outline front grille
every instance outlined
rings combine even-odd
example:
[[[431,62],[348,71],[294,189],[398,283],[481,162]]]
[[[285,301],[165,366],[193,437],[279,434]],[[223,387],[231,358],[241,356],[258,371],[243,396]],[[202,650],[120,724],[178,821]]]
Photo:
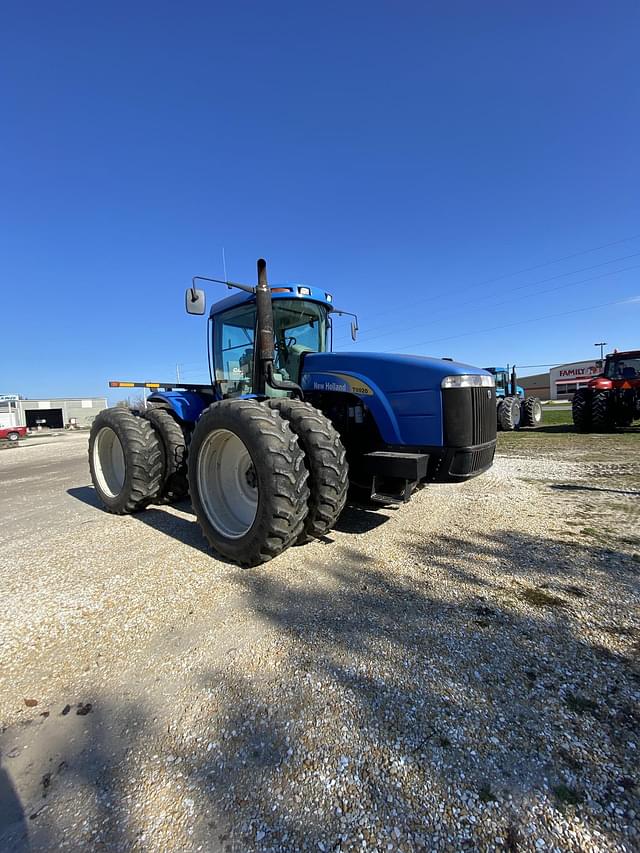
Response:
[[[471,447],[495,441],[497,424],[495,388],[475,387],[471,388],[460,388],[444,389],[442,393],[444,445],[448,447]]]
[[[491,465],[495,451],[495,445],[474,450],[464,451],[460,451],[455,454],[449,470],[450,475],[454,477],[467,477],[483,470]]]
[[[471,394],[471,403],[473,427],[472,440],[471,445],[483,444],[496,439],[497,424],[495,390],[484,387],[470,388]]]

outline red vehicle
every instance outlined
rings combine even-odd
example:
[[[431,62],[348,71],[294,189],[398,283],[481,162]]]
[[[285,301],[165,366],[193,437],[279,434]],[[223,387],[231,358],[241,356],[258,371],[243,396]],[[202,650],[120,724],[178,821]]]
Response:
[[[27,433],[27,427],[23,426],[12,426],[10,427],[0,427],[0,439],[6,439],[13,442],[17,442],[20,438],[24,438]]]
[[[578,390],[574,396],[572,404],[573,423],[581,432],[613,430],[617,427],[630,427],[635,419],[640,419],[640,349],[635,351],[617,352],[607,355],[602,374],[590,380],[587,387]]]

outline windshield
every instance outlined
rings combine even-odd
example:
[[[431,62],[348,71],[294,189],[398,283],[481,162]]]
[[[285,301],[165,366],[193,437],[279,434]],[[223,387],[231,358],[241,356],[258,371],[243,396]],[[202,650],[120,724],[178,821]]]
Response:
[[[508,380],[508,376],[506,372],[502,371],[499,371],[494,373],[495,380],[495,384],[497,389],[507,389]]]
[[[283,378],[298,382],[300,376],[301,362],[304,353],[327,351],[327,309],[318,303],[296,299],[279,299],[273,301],[275,344],[276,355],[275,360],[275,369]]]
[[[631,358],[607,359],[604,374],[607,378],[614,379],[635,379],[640,378],[640,357]]]
[[[328,321],[326,308],[320,304],[299,299],[273,299],[275,367],[276,379],[299,381],[303,353],[310,352],[324,352],[327,348]],[[256,317],[255,303],[251,302],[214,316],[213,343],[215,378],[224,396],[250,394],[253,389],[254,336]]]

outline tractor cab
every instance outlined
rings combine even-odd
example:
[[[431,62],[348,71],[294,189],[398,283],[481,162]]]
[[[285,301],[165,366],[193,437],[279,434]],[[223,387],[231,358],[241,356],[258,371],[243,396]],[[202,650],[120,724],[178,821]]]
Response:
[[[628,381],[631,383],[640,381],[640,351],[616,353],[607,356],[603,372],[603,376],[607,379],[621,382]]]
[[[524,389],[520,385],[515,384],[515,391],[513,391],[513,376],[508,367],[486,367],[485,369],[494,376],[496,388],[496,397],[499,399],[510,395],[517,396],[523,399],[525,395]]]
[[[303,358],[306,353],[322,353],[330,349],[330,313],[333,309],[330,295],[318,289],[296,285],[271,287],[273,322],[273,375],[277,384],[292,382],[299,385]],[[256,372],[255,348],[257,316],[256,300],[251,295],[242,293],[227,298],[213,306],[210,313],[211,333],[212,374],[223,398],[259,393]],[[283,396],[289,391],[268,386],[265,390],[267,396]]]

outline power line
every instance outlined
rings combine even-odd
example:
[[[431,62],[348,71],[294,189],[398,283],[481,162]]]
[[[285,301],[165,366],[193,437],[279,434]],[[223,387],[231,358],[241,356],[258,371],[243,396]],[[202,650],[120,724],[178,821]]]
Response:
[[[640,234],[639,234],[600,245],[566,255],[528,267],[483,280],[474,284],[468,285],[458,292],[459,295],[477,287],[482,287],[488,284],[497,282],[558,263],[608,248],[630,242],[634,240],[640,239]],[[412,302],[403,304],[402,310],[409,306],[413,306],[421,304],[425,302],[435,301],[438,297],[429,296]],[[373,317],[388,313],[388,309],[384,311],[378,311],[371,315]],[[371,331],[382,327],[379,326],[369,330]],[[603,263],[615,262],[615,260]]]
[[[538,367],[554,367],[559,365],[564,362],[556,362],[554,363],[537,364],[527,365],[517,365],[518,369],[530,369]]]
[[[599,275],[541,290],[531,294],[527,294],[505,299],[499,302],[491,301],[492,308],[520,300],[538,296],[601,279],[610,276],[638,269],[640,265],[633,265],[622,269],[608,271]],[[569,273],[550,277],[540,281],[534,282],[526,286],[532,286],[587,270],[602,266],[605,264],[598,264]],[[364,343],[379,339],[397,333],[395,328],[380,334],[365,338]],[[461,305],[455,305],[458,312],[460,308],[476,305],[483,305],[488,301],[486,296],[479,300],[466,302]],[[608,263],[629,258],[640,256],[640,251],[618,259],[614,259]],[[404,327],[404,331],[422,327],[424,322]],[[513,290],[523,289],[520,287]]]
[[[436,343],[481,334],[486,332],[499,330],[555,318],[616,305],[629,304],[635,299],[632,297],[624,299],[576,309],[564,312],[559,312],[535,318],[509,323],[503,323],[497,326],[475,329],[469,332],[418,342],[407,346],[396,348],[400,351],[417,347],[425,346],[427,344]],[[394,352],[398,350],[387,350],[381,352]]]

